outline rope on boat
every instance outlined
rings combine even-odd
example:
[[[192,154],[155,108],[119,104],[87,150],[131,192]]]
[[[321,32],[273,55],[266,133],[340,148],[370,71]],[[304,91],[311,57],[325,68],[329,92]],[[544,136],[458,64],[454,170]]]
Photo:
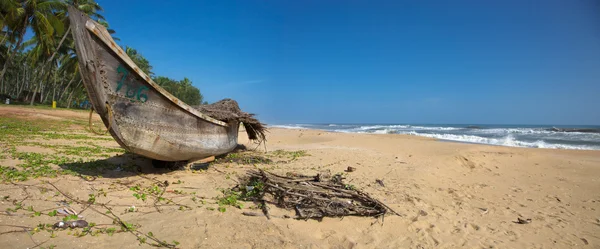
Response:
[[[108,119],[109,123],[107,129],[104,133],[99,132],[93,129],[92,122],[92,115],[94,111],[94,110],[93,106],[90,110],[89,119],[89,128],[94,134],[99,135],[106,135],[110,130],[112,122],[113,116],[112,110],[110,105],[107,102],[106,106],[108,114]]]

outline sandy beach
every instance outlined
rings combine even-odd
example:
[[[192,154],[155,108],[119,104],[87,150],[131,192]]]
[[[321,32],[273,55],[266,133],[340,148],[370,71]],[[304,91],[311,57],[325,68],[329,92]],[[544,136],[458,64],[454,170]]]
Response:
[[[4,182],[0,184],[0,248],[50,248],[151,248],[149,244],[141,244],[134,232],[120,232],[115,217],[135,227],[136,232],[147,234],[182,248],[600,248],[600,151],[585,151],[519,148],[456,143],[405,135],[347,134],[314,130],[270,129],[266,148],[250,143],[241,132],[239,141],[257,152],[248,152],[273,158],[274,163],[262,164],[214,163],[201,171],[154,169],[149,160],[117,152],[120,146],[108,136],[96,136],[84,130],[88,112],[14,107],[0,107],[0,118],[26,123],[40,124],[50,122],[78,121],[62,129],[62,134],[86,134],[90,137],[80,144],[101,146],[106,156],[91,156],[79,163],[51,163],[51,167],[60,170],[69,169],[72,174],[60,174],[56,177],[32,177],[24,181]],[[346,181],[391,207],[403,216],[387,215],[384,220],[367,217],[326,218],[321,221],[245,216],[241,212],[253,211],[254,204],[249,202],[238,208],[229,206],[221,213],[215,199],[222,195],[221,189],[233,188],[248,170],[259,168],[282,174],[289,172],[312,174],[327,171],[334,173],[343,172],[349,165],[357,170],[346,174]],[[4,154],[0,166],[17,168],[25,159],[13,158],[7,150],[12,145],[19,153],[61,154],[61,145],[76,144],[67,138],[43,139],[43,135],[25,138],[21,144],[2,143]],[[102,232],[81,235],[81,229],[46,231],[35,231],[39,224],[54,224],[63,218],[47,214],[66,204]],[[160,196],[171,201],[155,202],[149,192],[147,201],[133,196],[136,185],[140,190],[157,186],[164,190]],[[75,167],[96,167],[106,162],[120,165],[94,174]],[[305,151],[307,155],[296,158],[277,158],[275,151]],[[4,134],[11,132],[5,124],[0,123]],[[530,220],[528,224],[518,224],[517,219]],[[275,214],[288,212],[271,207]],[[111,227],[116,227],[114,234],[106,230]],[[134,171],[124,170],[133,165]]]

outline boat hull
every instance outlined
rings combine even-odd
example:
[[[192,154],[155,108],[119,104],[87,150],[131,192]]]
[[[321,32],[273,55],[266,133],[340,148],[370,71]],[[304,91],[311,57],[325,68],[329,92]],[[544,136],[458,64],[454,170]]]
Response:
[[[77,10],[70,6],[69,13],[82,78],[91,103],[100,116],[114,139],[124,148],[133,153],[157,160],[168,161],[192,160],[227,153],[234,149],[237,145],[239,122],[224,122],[212,119],[192,108],[167,92],[155,83],[135,65],[122,49],[116,45],[106,30]]]

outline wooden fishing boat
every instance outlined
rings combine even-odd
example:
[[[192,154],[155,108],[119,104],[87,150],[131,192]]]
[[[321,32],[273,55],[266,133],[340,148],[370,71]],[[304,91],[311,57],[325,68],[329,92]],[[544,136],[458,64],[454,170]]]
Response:
[[[183,102],[162,88],[140,69],[114,41],[106,29],[75,8],[69,6],[69,18],[83,81],[94,110],[98,113],[110,133],[119,144],[128,151],[156,160],[171,161],[194,160],[230,152],[237,146],[238,131],[240,122],[236,121],[226,122],[214,119]]]

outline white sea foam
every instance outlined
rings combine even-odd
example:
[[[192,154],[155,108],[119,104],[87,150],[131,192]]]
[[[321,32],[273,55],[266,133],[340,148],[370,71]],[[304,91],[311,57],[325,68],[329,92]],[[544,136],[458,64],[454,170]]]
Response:
[[[304,129],[306,128],[299,125],[268,125],[268,127],[278,128],[291,129]]]
[[[513,135],[508,135],[502,138],[486,138],[478,136],[470,135],[439,134],[427,134],[421,133],[411,132],[407,134],[435,138],[445,140],[473,143],[486,144],[516,147],[542,148],[561,149],[588,150],[600,150],[600,146],[571,145],[559,144],[550,144],[545,142],[541,140],[534,142],[528,142],[516,140]]]
[[[460,130],[465,128],[449,127],[436,127],[418,126],[411,126],[410,128],[417,130],[440,130],[444,131],[451,130]]]
[[[372,133],[376,134],[393,134],[397,133],[397,130],[395,129],[384,129],[380,130],[377,130]]]
[[[475,130],[476,132],[492,134],[500,133],[525,134],[556,134],[557,132],[545,130],[540,128],[493,128],[491,129],[483,129]]]
[[[406,129],[411,127],[408,125],[371,125],[369,126],[362,126],[350,129],[350,130],[357,131],[380,130],[378,129]]]
[[[490,128],[472,129],[461,127],[437,126],[385,125],[357,125],[343,124],[345,125],[333,124],[313,125],[307,124],[288,124],[284,125],[271,125],[268,127],[274,127],[292,129],[321,129],[335,132],[350,133],[393,134],[408,134],[453,141],[516,147],[544,148],[565,149],[594,150],[600,150],[600,133],[561,132],[548,130],[545,128],[521,128],[517,127],[511,128]]]

